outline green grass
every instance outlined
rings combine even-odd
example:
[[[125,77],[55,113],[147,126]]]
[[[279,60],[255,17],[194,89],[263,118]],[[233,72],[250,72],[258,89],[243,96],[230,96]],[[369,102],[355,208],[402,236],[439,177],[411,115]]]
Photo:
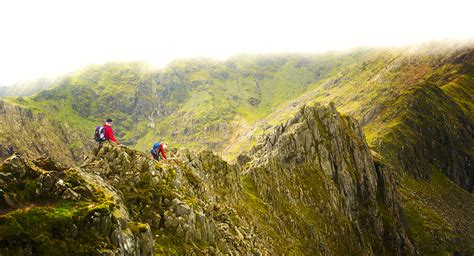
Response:
[[[465,254],[469,254],[474,252],[473,242],[474,240],[473,226],[468,223],[474,222],[474,196],[468,192],[460,188],[439,171],[433,171],[429,180],[423,181],[417,180],[409,176],[404,177],[400,191],[402,196],[402,204],[408,221],[412,230],[415,240],[423,255],[450,255],[455,252]]]

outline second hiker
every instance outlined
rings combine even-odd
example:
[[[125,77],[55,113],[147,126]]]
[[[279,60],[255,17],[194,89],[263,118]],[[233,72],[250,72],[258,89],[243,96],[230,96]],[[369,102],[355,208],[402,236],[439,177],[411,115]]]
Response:
[[[162,153],[161,154],[165,160],[167,159],[165,154],[164,150],[167,146],[167,143],[162,142],[160,143],[156,142],[158,143],[154,143],[153,147],[150,152],[152,156],[155,160],[159,160],[160,159],[160,155],[158,154]]]

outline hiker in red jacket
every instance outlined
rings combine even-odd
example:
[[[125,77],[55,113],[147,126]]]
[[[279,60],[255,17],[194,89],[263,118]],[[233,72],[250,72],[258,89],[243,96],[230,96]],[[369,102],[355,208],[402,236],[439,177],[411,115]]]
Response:
[[[112,121],[114,121],[110,118],[108,118],[105,123],[103,127],[104,127],[105,131],[105,136],[104,136],[106,140],[109,140],[113,142],[118,143],[115,137],[114,136],[113,131],[111,125],[112,127]]]

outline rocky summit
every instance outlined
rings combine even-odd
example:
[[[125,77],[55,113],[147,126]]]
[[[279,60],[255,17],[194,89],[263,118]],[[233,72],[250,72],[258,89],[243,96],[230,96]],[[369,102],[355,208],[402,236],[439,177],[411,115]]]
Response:
[[[276,128],[274,132],[253,148],[251,156],[241,156],[240,164],[231,165],[208,150],[194,154],[185,149],[174,151],[170,160],[158,162],[139,151],[107,142],[99,146],[78,168],[68,168],[47,158],[41,158],[31,161],[16,154],[5,160],[0,168],[1,209],[0,226],[0,255],[54,255],[58,254],[97,255],[142,255],[165,254],[188,255],[204,254],[213,255],[273,255],[278,254],[313,255],[340,255],[350,251],[355,254],[378,255],[382,254],[405,255],[418,253],[400,207],[393,179],[382,166],[376,166],[358,122],[336,111],[334,105],[324,106],[305,106],[291,119]]]

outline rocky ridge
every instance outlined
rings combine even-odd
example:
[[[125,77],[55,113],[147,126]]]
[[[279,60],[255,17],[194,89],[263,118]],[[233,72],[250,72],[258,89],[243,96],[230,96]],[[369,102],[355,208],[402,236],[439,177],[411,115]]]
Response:
[[[142,152],[105,142],[77,169],[63,168],[48,159],[40,159],[30,163],[17,155],[12,156],[0,167],[3,179],[4,202],[0,234],[8,244],[1,246],[6,253],[14,252],[25,255],[31,253],[44,254],[53,248],[58,251],[73,252],[75,245],[92,254],[129,255],[148,255],[152,254],[269,255],[275,254],[336,255],[350,251],[356,254],[374,255],[379,254],[418,254],[406,226],[391,176],[379,164],[377,169],[360,128],[354,119],[339,114],[333,105],[325,106],[316,105],[303,107],[295,117],[280,126],[260,144],[255,147],[251,156],[240,156],[240,165],[230,165],[208,150],[195,154],[184,149],[173,153],[168,161],[156,162]],[[34,228],[25,220],[33,215],[39,220],[51,220],[50,225]],[[21,179],[11,183],[10,175],[26,175]],[[19,234],[31,237],[17,244]],[[41,191],[48,191],[44,198]],[[71,231],[76,238],[69,238]],[[49,240],[37,240],[46,236]],[[63,185],[64,190],[56,190]]]

